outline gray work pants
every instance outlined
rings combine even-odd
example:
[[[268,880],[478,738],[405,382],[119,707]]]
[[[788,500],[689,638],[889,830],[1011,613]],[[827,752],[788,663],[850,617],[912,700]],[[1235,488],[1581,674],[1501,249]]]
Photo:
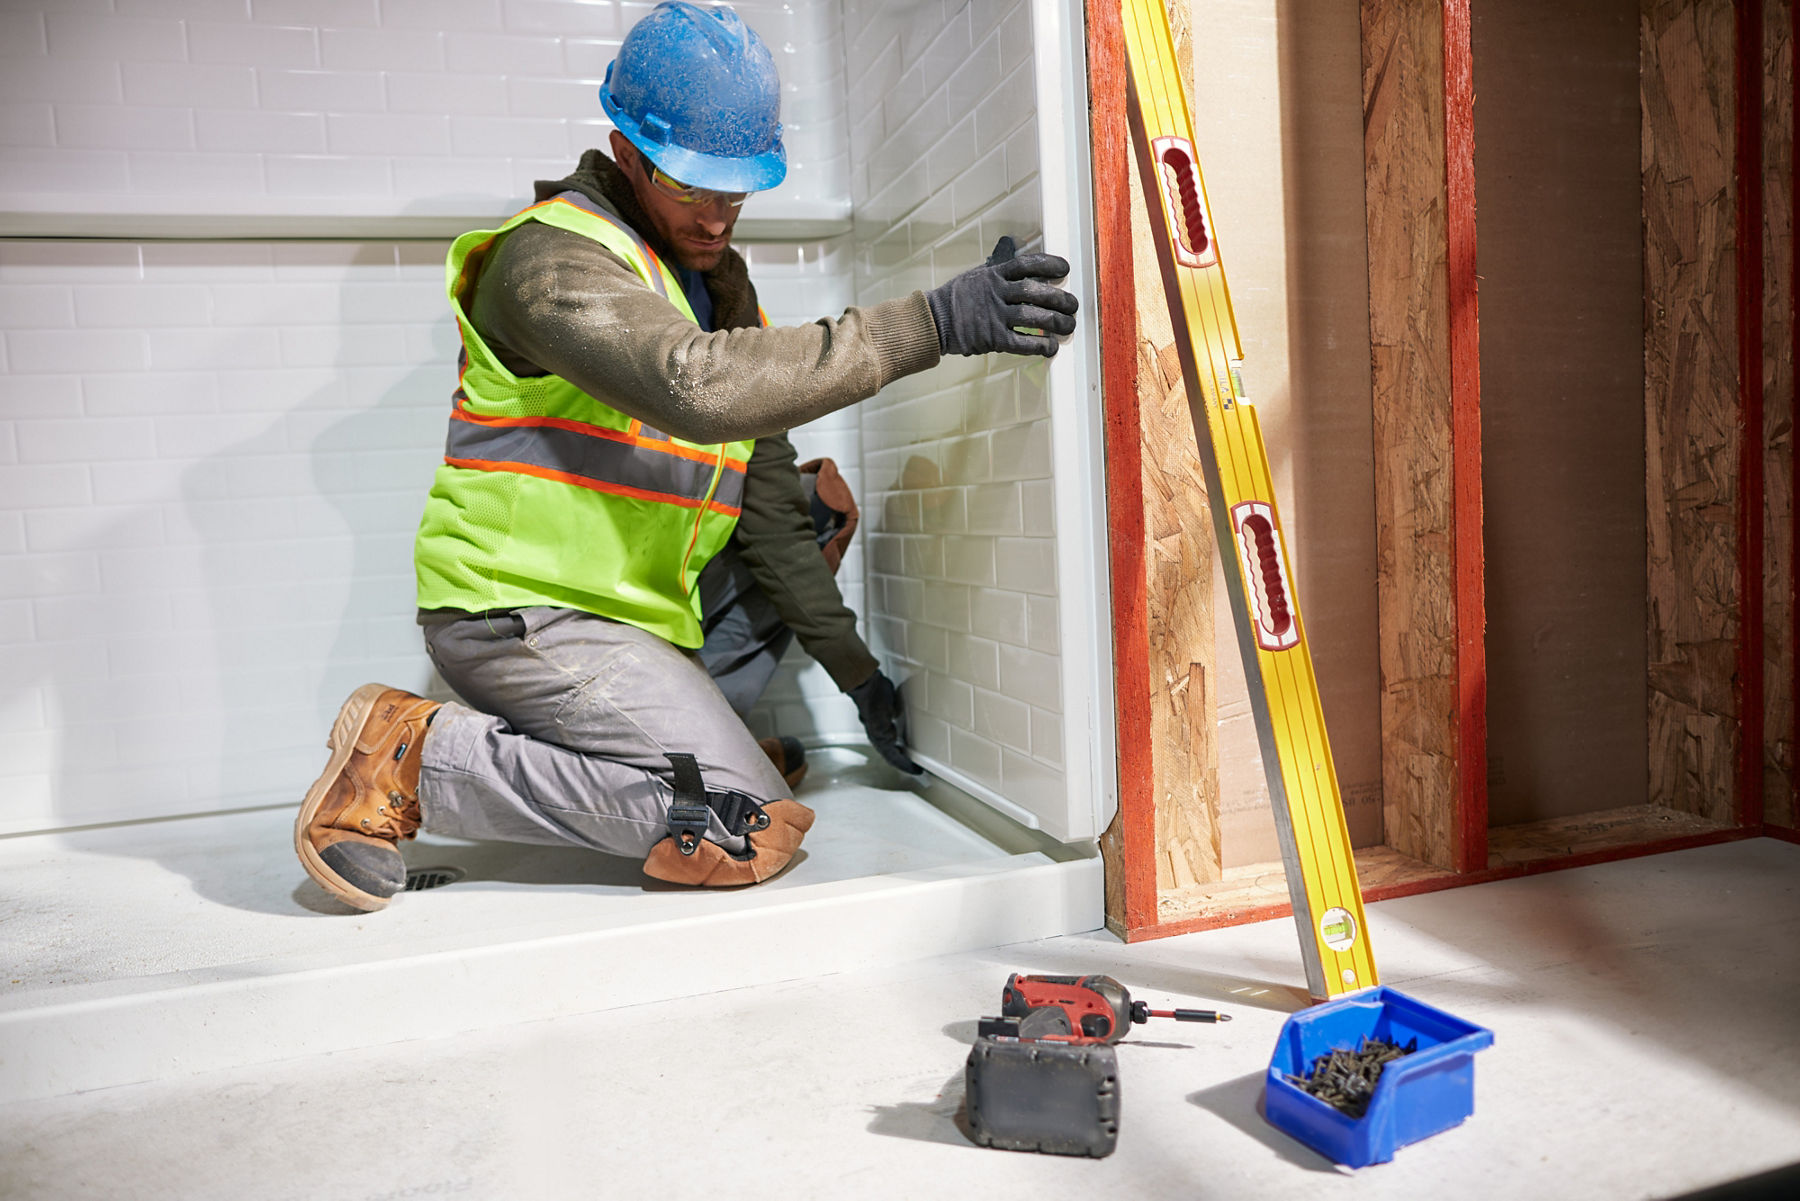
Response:
[[[448,703],[436,713],[423,748],[420,796],[426,830],[471,839],[582,846],[641,859],[668,831],[667,812],[674,793],[669,751],[694,754],[708,789],[737,790],[763,803],[791,796],[781,776],[695,656],[637,627],[571,609],[538,607],[433,622],[425,626],[426,646],[439,673],[467,704]],[[743,849],[713,814],[708,838],[735,852]]]
[[[763,804],[792,794],[740,717],[761,696],[793,636],[730,543],[700,574],[705,645],[693,654],[639,628],[575,610],[546,607],[426,620],[425,643],[439,674],[467,704],[447,704],[436,713],[423,748],[420,794],[426,830],[469,839],[575,845],[640,859],[668,832],[667,811],[675,790],[667,752],[695,754],[707,789],[740,791]],[[735,852],[744,849],[713,814],[708,838]]]
[[[794,635],[782,620],[772,603],[756,584],[748,566],[731,544],[707,564],[697,580],[702,602],[704,643],[697,653],[701,663],[732,709],[741,717],[747,713],[765,691]]]

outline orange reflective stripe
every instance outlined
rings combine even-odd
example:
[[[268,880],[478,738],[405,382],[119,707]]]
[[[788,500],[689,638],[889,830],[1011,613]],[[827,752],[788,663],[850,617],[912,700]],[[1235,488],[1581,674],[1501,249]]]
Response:
[[[451,467],[480,471],[517,473],[580,487],[602,493],[698,509],[703,508],[734,519],[740,515],[741,509],[713,500],[701,500],[645,490],[526,463],[445,457],[444,463]]]
[[[562,418],[544,416],[532,417],[501,417],[478,414],[460,406],[452,415],[452,419],[490,427],[538,427],[559,429],[629,445],[645,451],[670,455],[710,465],[722,463],[726,470],[742,473],[747,471],[747,461],[720,455],[717,450],[701,450],[666,440]]]
[[[628,237],[645,258],[649,267],[651,286],[666,299],[669,295],[667,280],[671,274],[646,240],[627,224],[605,212],[581,193],[570,190],[522,210],[520,216],[548,205],[563,204],[603,221]]]

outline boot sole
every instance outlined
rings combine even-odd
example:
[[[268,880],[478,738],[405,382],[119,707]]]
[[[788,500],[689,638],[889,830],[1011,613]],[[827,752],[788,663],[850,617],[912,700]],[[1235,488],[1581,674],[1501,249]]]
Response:
[[[332,754],[323,772],[306,794],[295,823],[295,849],[308,875],[339,900],[361,911],[372,912],[385,908],[391,899],[368,893],[347,882],[327,865],[306,836],[307,830],[334,782],[343,770],[373,710],[374,702],[388,687],[380,684],[366,684],[355,691],[341,708],[327,741]]]

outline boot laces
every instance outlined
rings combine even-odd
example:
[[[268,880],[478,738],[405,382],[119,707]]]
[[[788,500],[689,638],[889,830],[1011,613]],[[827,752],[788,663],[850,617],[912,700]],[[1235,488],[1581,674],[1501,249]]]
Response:
[[[394,840],[414,838],[422,822],[422,817],[417,796],[405,794],[397,790],[389,790],[385,803],[377,805],[375,816],[362,818],[360,825],[364,832]]]

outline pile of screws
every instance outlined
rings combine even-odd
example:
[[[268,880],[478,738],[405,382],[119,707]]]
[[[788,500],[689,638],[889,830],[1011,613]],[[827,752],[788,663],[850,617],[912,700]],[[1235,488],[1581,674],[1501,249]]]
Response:
[[[1305,1079],[1287,1074],[1288,1081],[1313,1096],[1332,1105],[1352,1118],[1364,1117],[1386,1063],[1417,1051],[1417,1037],[1412,1038],[1404,1047],[1378,1039],[1363,1037],[1356,1052],[1339,1048],[1315,1058]]]

